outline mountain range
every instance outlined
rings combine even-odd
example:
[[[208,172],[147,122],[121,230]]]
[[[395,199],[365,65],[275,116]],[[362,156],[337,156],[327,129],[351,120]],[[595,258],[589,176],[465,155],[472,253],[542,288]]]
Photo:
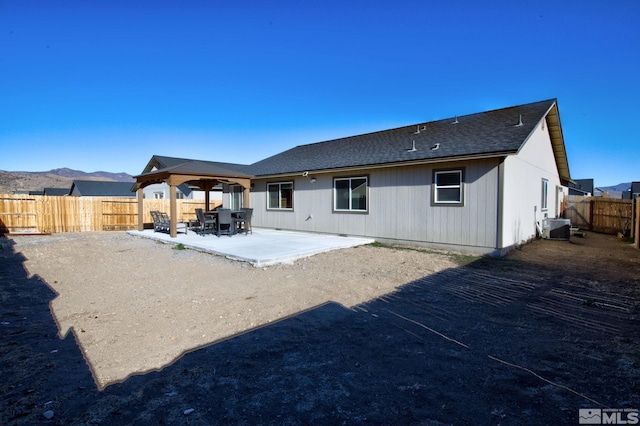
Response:
[[[71,188],[73,180],[91,180],[125,182],[135,182],[135,179],[130,175],[126,173],[114,173],[102,171],[93,172],[89,173],[67,168],[59,168],[48,171],[38,172],[10,171],[6,171],[0,170],[0,193],[6,194],[10,194],[18,192],[41,191],[45,188]]]
[[[135,180],[132,176],[126,173],[114,173],[102,171],[93,172],[89,173],[67,168],[59,168],[48,171],[40,172],[6,171],[0,170],[0,194],[11,194],[18,191],[22,192],[27,191],[43,191],[44,188],[70,188],[73,180],[95,180],[125,182],[134,182]],[[630,190],[631,182],[605,187],[599,187],[599,189],[607,191],[612,198],[621,198],[622,192]]]

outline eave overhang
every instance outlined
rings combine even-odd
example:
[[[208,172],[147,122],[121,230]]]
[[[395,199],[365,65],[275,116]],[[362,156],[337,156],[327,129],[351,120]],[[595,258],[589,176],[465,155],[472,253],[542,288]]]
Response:
[[[276,174],[257,175],[254,179],[270,179],[297,176],[304,174],[304,175],[334,173],[346,173],[356,171],[370,170],[387,168],[412,166],[428,164],[433,164],[490,159],[495,159],[502,160],[505,156],[517,154],[517,151],[502,151],[498,153],[487,153],[472,155],[444,157],[387,163],[349,166],[349,167],[299,171]]]
[[[555,102],[545,117],[557,166],[559,175],[561,180],[564,185],[568,185],[569,182],[572,182],[571,178],[566,150],[557,103]]]
[[[253,176],[247,174],[222,172],[214,170],[210,173],[194,172],[186,170],[180,170],[181,165],[175,167],[164,169],[154,171],[135,176],[136,182],[134,186],[134,191],[152,184],[165,183],[176,186],[185,183],[189,183],[200,188],[209,189],[219,183],[239,184],[246,188],[250,187],[250,183]]]

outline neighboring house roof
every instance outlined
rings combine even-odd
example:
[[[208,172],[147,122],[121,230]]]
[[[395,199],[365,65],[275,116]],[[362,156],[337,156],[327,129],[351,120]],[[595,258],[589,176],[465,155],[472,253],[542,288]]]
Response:
[[[74,180],[71,187],[69,194],[82,196],[129,197],[135,196],[135,194],[132,190],[132,182],[126,182],[99,181],[89,180]]]
[[[625,191],[623,191],[622,196],[623,199],[635,199],[639,197],[640,197],[640,182],[631,182],[629,190]]]
[[[62,196],[69,195],[70,189],[68,188],[44,188],[44,195],[53,196]]]
[[[440,120],[323,142],[298,146],[253,164],[246,169],[252,174],[258,176],[278,175],[299,172],[416,162],[427,162],[460,159],[502,156],[517,153],[540,122],[546,117],[560,175],[565,180],[570,180],[569,168],[555,99],[518,106]]]
[[[583,195],[594,194],[594,179],[576,179],[569,184],[569,195]]]

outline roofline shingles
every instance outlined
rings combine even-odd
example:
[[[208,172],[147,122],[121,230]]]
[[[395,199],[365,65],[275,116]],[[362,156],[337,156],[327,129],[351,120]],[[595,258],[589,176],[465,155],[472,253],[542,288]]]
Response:
[[[457,117],[457,124],[455,118],[451,118],[359,135],[299,146],[255,163],[249,167],[253,175],[260,176],[344,168],[371,166],[406,162],[438,160],[449,158],[458,158],[481,155],[505,155],[517,152],[527,139],[536,126],[545,116],[557,100],[549,100]],[[411,150],[415,140],[416,151]],[[432,149],[437,143],[439,148]],[[523,124],[519,126],[520,118]]]
[[[291,174],[307,171],[316,171],[378,166],[411,162],[441,161],[449,159],[489,156],[499,156],[517,153],[539,123],[556,103],[556,98],[532,103],[427,122],[326,141],[300,145],[250,165],[193,160],[154,155],[147,168],[155,161],[164,169],[186,173],[212,172],[220,175],[254,177]],[[144,173],[149,175],[158,171]],[[412,150],[414,142],[416,150]]]

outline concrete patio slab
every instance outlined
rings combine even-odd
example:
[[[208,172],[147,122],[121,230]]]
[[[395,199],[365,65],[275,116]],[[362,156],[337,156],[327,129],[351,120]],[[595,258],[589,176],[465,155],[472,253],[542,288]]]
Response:
[[[184,247],[223,256],[230,259],[247,262],[255,266],[265,266],[283,263],[291,263],[296,260],[332,250],[353,247],[373,243],[374,239],[366,238],[276,230],[270,229],[254,228],[252,234],[238,234],[230,237],[225,235],[218,237],[214,235],[201,236],[190,230],[187,234],[179,233],[176,238],[172,238],[167,234],[151,230],[137,231],[126,231],[131,235],[149,238],[172,244],[182,244]]]

